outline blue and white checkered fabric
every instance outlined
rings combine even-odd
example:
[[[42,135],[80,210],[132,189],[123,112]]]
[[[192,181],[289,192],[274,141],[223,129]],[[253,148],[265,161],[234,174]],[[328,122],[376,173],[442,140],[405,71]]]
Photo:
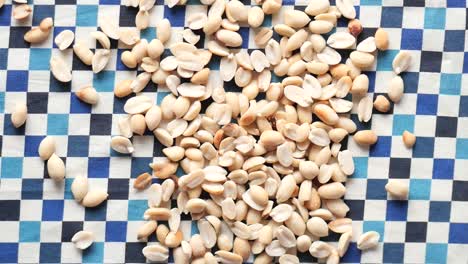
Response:
[[[43,43],[31,46],[23,41],[23,34],[46,17],[54,17],[54,36],[66,28],[74,31],[77,39],[84,40],[92,47],[97,47],[88,34],[96,30],[99,18],[109,15],[123,27],[133,27],[137,9],[121,6],[118,0],[28,0],[33,6],[33,14],[27,21],[19,23],[11,18],[12,5],[10,0],[0,10],[0,258],[0,263],[105,263],[146,262],[140,250],[146,245],[136,240],[136,231],[142,222],[142,215],[146,207],[146,192],[137,192],[131,187],[136,176],[149,170],[148,164],[155,157],[162,157],[161,146],[150,133],[132,138],[137,150],[132,157],[119,155],[109,149],[110,135],[117,134],[116,120],[122,115],[125,100],[113,97],[113,87],[118,81],[136,76],[136,71],[129,71],[117,58],[126,49],[112,41],[112,59],[104,71],[96,75],[68,50],[62,53],[73,66],[73,81],[66,85],[59,83],[50,75],[48,63],[51,54],[61,53],[53,43],[53,36]],[[379,136],[379,142],[369,149],[362,149],[349,140],[348,147],[355,153],[356,171],[347,183],[346,202],[351,209],[349,215],[354,221],[353,227],[357,236],[363,231],[376,230],[381,234],[381,243],[377,249],[361,253],[353,242],[342,263],[468,263],[468,77],[467,4],[464,0],[356,0],[358,14],[365,28],[359,39],[373,35],[377,27],[384,27],[390,34],[390,50],[379,53],[375,70],[367,73],[370,78],[370,91],[374,96],[385,93],[392,74],[391,63],[398,50],[409,50],[414,58],[408,73],[402,75],[405,82],[405,94],[401,102],[395,105],[389,114],[374,113],[372,121],[367,124],[358,124],[356,114],[351,115],[360,128],[372,128]],[[184,29],[186,14],[207,10],[196,0],[189,0],[188,6],[169,9],[159,0],[151,12],[151,27],[141,33],[145,39],[155,38],[155,24],[164,17],[170,19],[175,31],[180,32]],[[54,135],[58,143],[57,153],[66,162],[67,176],[64,184],[56,184],[49,178],[37,151],[38,144],[45,135]],[[107,189],[110,195],[107,203],[94,209],[85,209],[72,199],[70,188],[73,178],[79,174],[88,175],[92,185]],[[388,199],[384,186],[389,178],[401,178],[410,182],[409,201],[396,201]],[[82,253],[74,248],[70,240],[75,232],[82,229],[91,230],[96,234],[96,243]],[[100,103],[93,107],[79,101],[71,91],[91,83],[101,95]],[[14,129],[9,114],[15,101],[27,101],[29,115],[25,127]],[[400,136],[405,129],[417,134],[415,149],[406,149]],[[168,91],[151,84],[145,89],[145,94],[161,100]],[[244,48],[255,48],[252,30],[244,26],[240,31],[244,39]],[[306,0],[284,0],[284,9],[305,9]],[[182,226],[186,237],[197,230],[188,217],[184,219]],[[265,26],[281,22],[281,15],[266,18]],[[316,261],[308,253],[300,256],[304,263]],[[173,34],[172,42],[180,40],[180,35]],[[331,235],[328,240],[337,242],[337,235]],[[216,68],[220,60],[214,60],[211,66]],[[346,22],[340,20],[339,27],[346,27]],[[203,37],[199,47],[204,45]]]

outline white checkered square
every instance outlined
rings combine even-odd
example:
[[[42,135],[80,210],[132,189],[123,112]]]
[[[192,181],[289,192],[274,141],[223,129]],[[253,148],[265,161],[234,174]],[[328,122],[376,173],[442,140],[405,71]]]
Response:
[[[365,179],[355,179],[349,178],[346,182],[346,190],[345,199],[360,200],[365,200],[366,196],[365,193],[366,195],[367,180]]]
[[[362,251],[361,258],[361,262],[364,263],[382,263],[383,259],[383,244],[381,243],[379,243],[377,247],[373,248],[372,250],[368,250]]]
[[[76,17],[77,7],[74,5],[55,5],[55,17],[54,22],[55,26],[66,27],[72,27],[76,25],[75,20],[76,22]]]
[[[85,218],[85,207],[84,207],[80,204],[74,200],[65,200],[64,202],[64,206],[63,221],[83,221]]]
[[[388,178],[389,172],[389,168],[390,160],[389,158],[379,157],[370,157],[368,161],[368,178],[371,179],[384,179]]]
[[[85,221],[83,225],[83,230],[85,230],[93,232],[95,236],[95,242],[104,242],[105,240],[106,223],[103,221]]]
[[[431,195],[430,197],[431,201],[450,201],[452,198],[452,190],[453,182],[449,180],[443,180],[433,179],[431,182]]]
[[[402,27],[405,28],[424,28],[424,8],[412,7],[403,7],[403,12]]]
[[[2,234],[0,237],[0,243],[3,242],[18,242],[19,240],[19,222],[15,221],[2,221],[2,223],[0,226],[0,233]]]
[[[111,178],[129,178],[131,170],[131,161],[129,158],[125,157],[111,157],[110,160],[110,169],[109,174]]]
[[[69,135],[89,135],[90,131],[90,115],[88,114],[72,114],[70,115],[69,116],[69,120],[68,131]]]
[[[440,116],[450,116],[457,117],[459,114],[460,97],[459,96],[447,95],[439,94],[438,105],[438,110],[437,115]]]
[[[66,164],[66,172],[67,178],[73,178],[77,176],[84,176],[88,174],[88,158],[86,157],[67,157]]]
[[[435,134],[436,118],[435,116],[421,115],[416,115],[415,118],[415,123],[414,134],[418,136],[433,137],[434,137]]]
[[[393,115],[379,114],[373,114],[372,117],[372,129],[377,135],[382,136],[391,136],[392,134],[392,125],[388,125],[393,123]]]
[[[20,179],[3,179],[1,180],[0,189],[0,200],[20,200],[21,198],[22,184],[22,180]]]
[[[90,136],[89,139],[89,157],[108,157],[110,153],[110,141],[112,139],[108,136]]]
[[[455,157],[456,147],[456,138],[435,137],[434,148],[434,158],[451,158]]]
[[[34,70],[36,71],[30,71],[28,72],[29,76],[28,81],[28,92],[49,92],[50,81],[51,75],[50,71],[38,70]]]
[[[126,200],[108,200],[107,203],[106,220],[109,221],[125,221],[127,220],[128,210],[128,201]]]
[[[0,36],[1,34],[2,38],[0,38],[0,48],[7,48],[9,47],[10,33],[9,27],[1,26],[0,27]]]
[[[103,262],[106,263],[124,263],[125,261],[125,243],[117,242],[106,242],[104,245],[104,257]]]
[[[7,66],[8,70],[28,70],[29,68],[29,63],[24,63],[29,60],[30,54],[30,50],[25,48],[11,48],[9,49],[8,50],[8,62]],[[23,58],[21,60],[17,59],[19,58]]]
[[[466,9],[462,8],[449,8],[447,9],[446,10],[446,21],[445,28],[449,30],[465,30],[466,24]]]
[[[413,158],[411,161],[411,167],[410,174],[412,179],[431,179],[432,177],[433,164],[433,160],[429,158]]]
[[[69,113],[70,109],[70,94],[61,92],[62,93],[50,92],[48,96],[48,113],[57,113],[64,114]]]
[[[46,167],[46,163],[38,157],[24,157],[23,162],[23,178],[27,178],[42,179],[44,170]],[[67,160],[67,164],[68,166],[68,162]]]
[[[449,223],[429,222],[428,221],[427,230],[427,236],[426,241],[429,243],[448,243]]]
[[[22,157],[24,152],[25,144],[25,137],[23,136],[13,136],[7,135],[9,136],[3,136],[3,148],[2,155],[8,157]]]
[[[464,244],[450,244],[448,245],[447,254],[447,263],[461,264],[468,263],[468,254],[466,254],[468,251],[468,245]]]
[[[423,222],[428,221],[429,211],[429,201],[415,200],[412,200],[408,201],[408,212],[407,221],[421,221]]]
[[[389,243],[401,243],[405,241],[406,226],[406,222],[402,221],[386,221],[385,223],[384,242]]]
[[[450,222],[457,223],[461,223],[466,222],[466,219],[468,219],[468,210],[466,210],[467,206],[468,206],[468,202],[454,201],[452,201],[451,204],[451,209]]]
[[[43,184],[43,191],[44,189],[43,195],[43,199],[54,200],[60,200],[64,199],[64,192],[65,188],[64,184],[59,184],[54,180],[50,178],[45,178]]]
[[[417,254],[405,254],[404,257],[404,263],[425,263],[425,255],[426,247],[425,243],[405,243],[404,248],[405,248],[405,252],[417,252]]]
[[[443,51],[444,43],[444,31],[440,30],[427,29],[423,31],[423,43],[422,50],[425,51]]]
[[[62,222],[58,221],[42,221],[41,224],[40,232],[41,242],[61,242],[62,228]]]
[[[412,154],[412,148],[409,148],[404,145],[403,141],[401,136],[394,136],[393,135],[392,140],[391,156],[394,157],[411,158]]]
[[[381,18],[382,8],[379,6],[362,6],[360,9],[360,17],[373,17],[376,19],[361,19],[361,23],[364,28],[376,28],[380,27],[381,22]]]
[[[40,243],[20,243],[18,247],[18,262],[21,263],[39,263],[39,259],[40,253],[39,255],[40,249]]]
[[[364,219],[366,219],[366,221],[384,221],[386,218],[386,210],[387,204],[385,200],[366,200],[365,202]]]
[[[64,242],[63,244],[62,242],[61,255],[61,259],[62,263],[81,263],[82,261],[82,250],[76,248],[74,244],[75,243],[68,242]]]
[[[442,56],[442,61],[441,72],[444,73],[461,73],[463,70],[463,53],[459,52],[444,52]]]
[[[20,220],[23,221],[41,221],[42,217],[42,200],[23,200],[22,202],[21,200],[20,211]]]
[[[468,160],[455,159],[454,175],[454,179],[457,180],[461,180],[468,181],[468,174],[466,173],[466,169],[468,165]]]

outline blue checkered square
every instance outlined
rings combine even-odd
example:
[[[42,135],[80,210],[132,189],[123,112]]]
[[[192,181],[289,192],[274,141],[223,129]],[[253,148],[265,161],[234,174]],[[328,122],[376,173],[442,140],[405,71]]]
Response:
[[[463,52],[464,50],[464,42],[460,41],[453,41],[456,40],[465,39],[465,30],[446,30],[445,33],[444,51],[455,52]]]
[[[385,243],[384,247],[383,258],[383,262],[386,263],[404,263],[404,243]]]
[[[24,156],[27,157],[37,157],[38,155],[38,148],[41,142],[44,138],[43,136],[27,136],[25,139],[25,143]]]
[[[430,180],[422,179],[411,179],[410,182],[409,199],[412,200],[429,200],[430,196],[431,186],[431,182]]]
[[[459,112],[459,116],[462,117],[468,117],[468,96],[461,96],[460,99]],[[0,95],[0,99],[1,101],[1,97]],[[0,104],[1,106],[1,102]]]
[[[344,256],[340,259],[341,263],[360,263],[361,261],[361,252],[357,247],[356,243],[355,242],[351,242],[349,245],[348,249]]]
[[[383,52],[379,52],[377,56],[377,71],[391,71],[393,70],[392,66],[392,62],[394,58],[398,53],[400,51],[396,50],[387,50]]]
[[[61,261],[61,244],[59,243],[41,243],[40,246],[40,263],[60,263]]]
[[[407,221],[408,201],[392,200],[387,202],[386,216],[386,220],[389,221]]]
[[[426,137],[417,137],[417,144],[414,145],[413,150],[413,157],[424,158],[432,158],[434,153],[434,138]]]
[[[418,89],[419,73],[417,72],[406,72],[400,76],[402,77],[402,78],[404,82],[404,92],[407,93],[417,93]]]
[[[456,158],[459,159],[468,159],[468,139],[457,139],[456,142]]]
[[[114,86],[115,72],[111,71],[103,71],[98,74],[95,74],[93,80],[93,87],[99,92],[113,92],[114,88]]]
[[[75,199],[71,191],[71,186],[73,182],[74,179],[70,178],[65,178],[64,181],[64,190],[65,188],[64,195],[64,199],[71,200]]]
[[[429,217],[429,221],[434,222],[450,222],[450,216],[451,206],[450,202],[438,201],[431,201],[430,204]]]
[[[440,93],[442,94],[455,95],[460,95],[461,87],[461,83],[462,75],[460,74],[448,74],[442,73],[441,75],[440,88]]]
[[[49,70],[49,63],[51,55],[51,51],[50,49],[38,48],[31,48],[30,51],[30,59],[29,63],[30,67],[28,67],[32,70]]]
[[[45,200],[43,201],[42,220],[45,221],[61,221],[63,218],[64,201],[62,200]]]
[[[434,159],[433,174],[433,179],[449,179],[447,180],[453,179],[454,171],[454,160],[452,159]]]
[[[379,136],[378,139],[377,143],[371,146],[369,154],[372,157],[388,157],[390,156],[391,146],[391,137],[385,136]]]
[[[69,136],[68,139],[68,149],[67,156],[72,157],[87,157],[89,154],[89,137],[87,136]]]
[[[1,178],[22,178],[23,159],[22,157],[2,157],[1,162]]]
[[[425,12],[424,27],[426,29],[444,29],[445,27],[446,13],[444,8],[425,8]]]
[[[7,70],[6,89],[8,91],[24,92],[27,91],[28,81],[28,73],[27,71],[17,70],[9,70],[8,72]]]
[[[403,29],[402,32],[401,45],[401,49],[408,50],[421,50],[422,48],[423,30],[417,29]]]
[[[385,186],[387,182],[387,180],[381,179],[368,179],[367,182],[367,188],[366,199],[371,200],[373,199],[378,200],[386,200],[387,196],[386,192],[385,191]]]
[[[91,113],[91,105],[88,104],[82,101],[73,93],[70,98],[70,113],[72,114],[87,113]]]
[[[4,111],[5,106],[4,108],[5,102],[5,94],[4,92],[0,92],[0,113],[4,113],[5,109]]]
[[[103,262],[104,250],[104,243],[100,242],[94,242],[88,249],[83,252],[82,259],[83,263],[101,263]]]
[[[427,94],[418,94],[417,101],[417,108],[416,113],[419,115],[436,115],[437,111],[438,101],[438,97],[437,95]]]
[[[402,15],[403,17],[402,7],[382,7],[381,22],[381,27],[390,28],[401,28],[402,22]]]
[[[18,255],[18,243],[0,243],[0,263],[17,263]]]
[[[10,15],[12,11],[12,5],[5,4],[1,9],[0,7],[0,26],[9,26],[12,18],[12,16]]]
[[[147,201],[145,200],[129,200],[128,205],[128,220],[131,221],[138,221],[142,220],[142,216],[144,212],[147,208]]]
[[[35,6],[34,4],[34,9],[32,23],[34,25],[39,25],[41,21],[45,18],[50,17],[54,17],[55,13],[55,9],[53,5],[40,5],[36,4]]]
[[[20,223],[20,234],[19,241],[22,242],[40,242],[40,236],[41,222],[37,221],[23,221],[21,222]]]
[[[79,26],[97,26],[97,14],[98,10],[97,6],[91,5],[78,5],[76,10],[76,25]]]
[[[447,263],[447,258],[446,260],[447,252],[447,246],[446,244],[442,244],[428,243],[426,246],[426,252],[425,259],[426,263],[435,263],[440,264]]]
[[[167,6],[164,6],[164,17],[168,19],[171,23],[172,28],[173,27],[184,27],[185,25],[185,6],[178,5],[172,8],[168,8]],[[157,31],[156,34],[157,36]]]
[[[110,222],[106,222],[106,229],[105,240],[108,242],[125,242],[126,238],[127,222],[121,221],[108,221]],[[121,232],[115,232],[115,230],[119,230]]]
[[[460,243],[464,244],[468,243],[468,236],[465,235],[468,234],[468,224],[466,223],[450,223],[449,239],[449,243]]]
[[[97,207],[91,208],[87,208],[85,211],[85,221],[105,221],[107,212],[106,204],[105,202]]]
[[[374,231],[378,232],[380,235],[379,242],[385,241],[384,240],[385,226],[385,222],[383,221],[364,221],[363,226],[363,232]]]
[[[467,6],[466,1],[467,0],[447,0],[447,7],[463,7],[463,8]]]
[[[25,200],[33,200],[37,199],[41,200],[43,197],[43,179],[23,179],[22,182],[22,194],[21,198]]]
[[[353,160],[354,160],[355,168],[354,174],[350,177],[355,178],[367,178],[368,164],[368,158],[366,157],[354,157]]]
[[[110,159],[108,158],[104,158],[90,157],[88,161],[88,177],[91,178],[108,178],[109,176],[109,165]]]
[[[47,134],[50,135],[67,135],[68,131],[68,114],[50,114],[46,117],[48,117],[47,124]]]
[[[405,130],[407,130],[411,132],[413,132],[414,128],[415,117],[412,115],[400,115],[395,114],[393,117],[393,122],[392,135],[397,136],[402,135]]]
[[[361,0],[360,3],[360,5],[378,6],[382,5],[382,0]]]
[[[8,53],[8,49],[2,48],[0,48],[0,70],[5,70],[7,69]]]

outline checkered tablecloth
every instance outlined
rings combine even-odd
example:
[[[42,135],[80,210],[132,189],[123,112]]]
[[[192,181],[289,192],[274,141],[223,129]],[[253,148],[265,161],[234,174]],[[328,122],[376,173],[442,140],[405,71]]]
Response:
[[[132,157],[119,155],[109,149],[110,135],[117,135],[116,119],[124,115],[123,105],[126,100],[113,97],[113,88],[118,81],[136,76],[137,72],[129,70],[117,59],[125,49],[112,41],[112,60],[103,72],[95,74],[69,51],[59,52],[52,38],[65,29],[75,31],[76,39],[85,40],[92,48],[97,46],[88,33],[97,30],[98,20],[106,16],[119,22],[120,27],[133,27],[137,9],[122,6],[118,0],[34,0],[32,17],[21,24],[11,18],[12,4],[9,0],[0,10],[0,263],[105,263],[146,262],[140,250],[146,245],[136,240],[136,230],[143,223],[142,215],[147,206],[146,193],[132,189],[133,179],[142,172],[150,172],[148,165],[155,157],[162,157],[161,146],[151,133],[132,137],[136,151]],[[354,220],[353,229],[356,237],[363,231],[376,230],[382,236],[378,249],[361,253],[353,242],[342,263],[468,263],[468,77],[467,28],[468,30],[466,0],[356,0],[358,14],[365,29],[358,39],[373,35],[377,27],[384,27],[390,34],[390,50],[379,53],[374,71],[366,72],[370,79],[370,92],[375,96],[386,92],[392,74],[391,63],[399,49],[409,50],[414,58],[408,73],[403,74],[405,94],[401,102],[393,107],[389,114],[374,113],[372,121],[365,125],[358,123],[356,114],[351,115],[360,128],[372,128],[379,136],[379,142],[369,149],[362,149],[349,140],[348,147],[355,153],[356,172],[347,182],[346,202],[351,209],[349,215]],[[151,12],[151,27],[141,33],[143,38],[151,39],[156,36],[154,25],[164,17],[170,20],[176,32],[181,32],[184,28],[187,13],[205,11],[206,7],[195,0],[189,0],[187,6],[170,9],[159,0]],[[64,183],[58,184],[49,178],[36,149],[45,135],[53,135],[57,142],[57,153],[66,163],[67,176]],[[73,200],[70,189],[74,176],[88,175],[92,187],[106,188],[109,193],[109,201],[95,209],[85,209]],[[22,40],[24,33],[49,15],[54,18],[53,36],[40,45],[30,45]],[[73,66],[73,81],[67,84],[58,83],[49,72],[49,57],[61,53]],[[389,178],[401,178],[410,182],[409,201],[396,201],[388,199],[384,186]],[[30,112],[25,126],[17,130],[11,125],[10,114],[15,101],[26,101]],[[72,91],[91,83],[101,95],[100,103],[93,107],[79,101]],[[82,229],[94,231],[97,241],[82,254],[70,241],[72,235]],[[405,129],[417,134],[417,143],[413,149],[405,149],[400,136]],[[166,89],[149,84],[144,93],[160,101],[167,93]],[[244,39],[243,48],[255,48],[252,29],[243,26],[240,31]],[[304,9],[308,0],[283,0],[284,9]],[[185,217],[182,226],[185,236],[189,237],[196,229],[189,217]],[[268,26],[281,22],[281,14],[273,17],[267,16],[263,25]],[[304,263],[316,261],[308,254],[300,254]],[[180,34],[173,34],[171,42],[181,40]],[[232,83],[227,83],[226,90],[237,90]],[[210,67],[218,68],[219,60],[214,59]],[[326,241],[337,241],[337,235],[331,235]],[[339,27],[345,27],[347,22],[340,20]],[[199,46],[203,46],[203,36]]]

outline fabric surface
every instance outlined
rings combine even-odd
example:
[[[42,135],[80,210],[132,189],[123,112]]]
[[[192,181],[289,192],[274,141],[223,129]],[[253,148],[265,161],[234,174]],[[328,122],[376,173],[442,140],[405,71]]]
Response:
[[[135,240],[137,228],[143,223],[142,215],[147,206],[146,193],[135,191],[132,186],[135,176],[150,171],[148,165],[153,159],[162,156],[162,147],[150,133],[132,138],[136,150],[132,157],[118,154],[109,149],[110,135],[118,134],[116,120],[124,115],[123,105],[126,100],[113,97],[113,88],[118,81],[136,76],[137,72],[128,70],[118,59],[126,47],[112,40],[112,59],[103,72],[94,75],[69,49],[61,53],[53,43],[53,37],[66,28],[75,31],[76,39],[84,40],[95,49],[96,43],[88,34],[97,29],[98,21],[106,16],[118,22],[121,27],[133,27],[137,9],[121,6],[119,0],[29,0],[34,12],[25,22],[19,23],[11,18],[12,5],[10,0],[0,10],[0,222],[0,263],[105,263],[146,262],[140,250],[146,245]],[[384,27],[390,34],[390,50],[379,53],[374,70],[366,73],[370,79],[370,93],[374,96],[385,93],[393,73],[391,63],[399,49],[409,50],[414,58],[408,73],[403,74],[405,94],[401,102],[393,107],[389,114],[374,113],[370,123],[360,124],[355,114],[350,115],[360,129],[371,128],[380,136],[378,142],[369,149],[360,148],[351,140],[346,144],[355,156],[356,172],[348,179],[345,200],[349,206],[355,238],[363,231],[376,230],[382,236],[378,249],[362,252],[352,243],[342,263],[468,263],[468,85],[467,22],[467,3],[463,0],[356,0],[356,9],[365,29],[358,40],[373,35],[377,27]],[[156,36],[154,25],[164,17],[170,20],[174,30],[171,42],[181,40],[180,32],[184,29],[187,13],[204,12],[208,9],[197,1],[189,0],[187,6],[170,9],[159,0],[151,12],[151,27],[141,33],[148,41]],[[64,183],[57,184],[48,177],[44,164],[38,157],[37,147],[45,135],[53,135],[57,142],[57,153],[66,163],[67,174]],[[92,188],[106,188],[110,199],[98,208],[86,209],[73,200],[70,190],[71,183],[76,175],[88,175]],[[23,41],[24,33],[48,16],[55,18],[53,33],[44,43],[31,46]],[[73,65],[73,81],[67,84],[58,83],[49,72],[50,54],[60,54]],[[402,178],[410,183],[409,201],[395,201],[388,198],[384,186],[389,178]],[[12,127],[10,113],[16,101],[27,101],[29,113],[26,125],[18,130]],[[97,241],[82,254],[70,241],[74,233],[82,229],[94,231]],[[100,94],[100,103],[93,107],[80,102],[72,92],[83,86],[92,84]],[[143,92],[160,102],[168,90],[150,83]],[[401,135],[404,130],[415,132],[417,143],[413,149],[404,148]],[[244,26],[240,31],[244,39],[243,48],[255,48],[252,29]],[[284,0],[282,12],[288,9],[304,9],[308,0]],[[185,215],[182,227],[186,238],[197,229]],[[264,26],[270,26],[283,20],[281,14],[265,18]],[[300,255],[302,262],[316,262],[308,253]],[[226,83],[226,90],[239,91],[232,83]],[[344,29],[347,21],[339,19],[339,31]],[[337,241],[338,236],[333,234],[325,241]],[[219,60],[213,59],[210,66],[217,68]],[[199,46],[203,46],[203,36]]]

